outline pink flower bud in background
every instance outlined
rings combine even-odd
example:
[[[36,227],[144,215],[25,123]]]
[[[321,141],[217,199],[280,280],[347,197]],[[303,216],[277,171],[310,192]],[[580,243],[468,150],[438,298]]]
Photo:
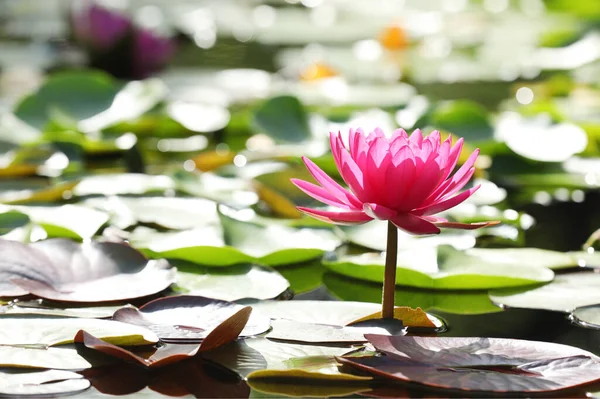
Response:
[[[78,44],[100,50],[107,50],[116,45],[118,41],[123,39],[132,28],[132,22],[126,17],[117,12],[112,11],[92,3],[77,8],[74,12],[72,19],[72,33]],[[76,3],[80,6],[85,3]]]
[[[324,210],[301,207],[297,208],[308,215],[328,222],[340,224],[360,224],[374,219],[389,220],[400,229],[413,234],[435,234],[440,232],[440,227],[472,229],[498,224],[493,222],[467,224],[450,222],[435,215],[461,203],[471,196],[480,186],[460,192],[469,181],[475,170],[473,166],[480,150],[475,150],[464,164],[451,176],[457,164],[463,145],[463,139],[459,139],[453,146],[451,136],[442,143],[439,131],[435,131],[425,138],[419,129],[410,136],[402,129],[397,129],[389,139],[379,128],[367,135],[360,129],[350,131],[348,149],[344,144],[340,135],[330,134],[331,149],[337,167],[349,190],[342,187],[305,156],[303,159],[308,169],[319,185],[292,178],[293,183],[308,195],[337,209]]]
[[[71,30],[74,41],[88,54],[89,66],[107,71],[117,77],[127,79],[142,79],[163,68],[174,54],[176,45],[172,38],[160,36],[150,30],[136,26],[129,17],[115,10],[103,7],[93,2],[74,2],[71,18]]]

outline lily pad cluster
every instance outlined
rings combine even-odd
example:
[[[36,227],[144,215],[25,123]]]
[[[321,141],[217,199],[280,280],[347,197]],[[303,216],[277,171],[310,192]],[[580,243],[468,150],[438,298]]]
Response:
[[[530,1],[514,2],[406,2],[402,7],[366,2],[207,2],[197,6],[156,2],[131,9],[135,23],[148,19],[182,40],[173,66],[149,79],[123,82],[102,71],[68,67],[82,58],[56,36],[64,25],[47,6],[5,7],[9,27],[0,31],[0,40],[18,40],[3,45],[0,110],[0,396],[127,395],[219,397],[292,396],[406,396],[575,394],[600,390],[587,384],[600,378],[595,340],[576,338],[600,328],[600,305],[597,252],[576,250],[600,224],[597,203],[600,180],[600,129],[597,121],[599,38],[593,28],[600,19],[600,9],[588,1]],[[395,319],[381,321],[380,307],[386,227],[377,220],[361,226],[331,226],[302,216],[295,207],[317,205],[289,182],[293,178],[311,181],[299,158],[306,155],[343,185],[328,147],[328,133],[340,131],[343,141],[352,127],[433,131],[466,139],[464,155],[481,148],[474,176],[481,189],[465,203],[441,215],[454,223],[500,220],[502,224],[483,230],[418,237],[399,234]],[[28,88],[23,97],[5,98],[15,64],[20,65],[29,11],[44,16],[29,52],[41,48],[46,28],[52,26],[49,43],[31,65],[45,65],[44,77],[13,79]],[[543,341],[567,342],[592,351],[549,342],[517,340],[508,326],[495,337],[454,337],[450,335],[478,335],[482,324],[501,324],[512,317]],[[566,336],[531,324],[540,313],[573,324]]]

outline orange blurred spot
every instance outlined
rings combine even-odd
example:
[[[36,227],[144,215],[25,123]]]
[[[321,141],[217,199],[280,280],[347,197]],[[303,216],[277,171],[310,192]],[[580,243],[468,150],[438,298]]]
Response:
[[[382,46],[388,50],[401,50],[406,49],[409,45],[409,41],[408,36],[403,28],[397,25],[392,25],[385,28],[378,37],[378,41],[380,42]]]
[[[300,75],[301,80],[306,81],[313,81],[333,77],[338,76],[338,73],[332,68],[325,64],[319,62],[310,65],[301,72]]]

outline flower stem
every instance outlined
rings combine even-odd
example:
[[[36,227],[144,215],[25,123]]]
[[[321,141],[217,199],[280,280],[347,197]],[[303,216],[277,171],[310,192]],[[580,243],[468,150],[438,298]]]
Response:
[[[383,287],[382,310],[382,318],[394,318],[394,302],[396,278],[397,258],[398,232],[397,227],[390,221],[388,221],[387,243],[386,250],[386,258]]]

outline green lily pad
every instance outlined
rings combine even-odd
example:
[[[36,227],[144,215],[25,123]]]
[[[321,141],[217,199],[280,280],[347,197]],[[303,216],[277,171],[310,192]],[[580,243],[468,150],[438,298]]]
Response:
[[[230,120],[230,114],[228,110],[220,105],[182,102],[173,102],[167,106],[167,112],[171,118],[179,123],[187,129],[194,132],[207,133],[221,130],[227,126]]]
[[[370,390],[370,383],[372,377],[350,374],[339,371],[339,364],[333,356],[307,356],[296,358],[290,358],[286,363],[288,369],[270,369],[254,371],[248,375],[248,383],[252,388],[261,392],[296,397],[316,397],[345,396]]]
[[[468,255],[468,253],[457,251],[449,247],[436,248],[423,248],[416,250],[407,250],[399,252],[396,284],[421,288],[438,289],[486,289],[527,285],[551,281],[555,274],[549,269],[542,267],[531,266],[526,263],[505,263]],[[337,273],[350,277],[373,282],[383,283],[385,259],[381,254],[368,253],[363,255],[342,257],[336,261],[324,261],[324,266]]]
[[[353,323],[358,320],[371,320],[365,318],[381,311],[381,306],[373,303],[357,302],[353,302],[302,300],[303,301],[263,301],[250,303],[254,310],[273,319],[284,319],[306,324],[319,324],[331,326],[343,327]],[[434,325],[441,326],[442,322],[435,317],[430,315],[426,315]],[[394,324],[390,325],[384,324],[372,324],[376,327],[391,328],[396,331],[398,326]],[[411,326],[410,319],[404,326]],[[310,341],[310,336],[306,339]]]
[[[593,262],[594,258],[590,257],[584,258],[585,252],[564,252],[554,251],[537,248],[504,248],[500,249],[494,248],[473,248],[466,251],[466,255],[475,257],[495,263],[519,265],[519,264],[528,266],[544,268],[545,267],[554,270],[559,270],[582,266],[585,261]]]
[[[176,279],[178,288],[190,295],[198,295],[222,300],[233,301],[244,298],[267,299],[276,298],[289,288],[289,282],[276,271],[267,267],[255,265],[236,265],[224,268],[218,268],[204,267],[193,263],[174,262],[178,270]]]
[[[73,71],[53,74],[49,77],[38,91],[22,99],[15,109],[15,115],[29,124],[39,129],[43,129],[50,120],[58,113],[64,114],[76,120],[82,120],[93,116],[109,108],[120,88],[109,75],[98,71]]]
[[[375,250],[382,251],[386,251],[387,235],[387,222],[374,220],[368,223],[352,226],[337,226],[338,230],[343,238],[351,243]],[[463,232],[458,233],[452,232],[453,233],[444,232],[438,235],[418,237],[398,230],[398,249],[425,248],[430,248],[442,245],[451,245],[458,249],[466,249],[475,246],[475,239],[472,234]]]
[[[289,283],[290,287],[295,294],[301,294],[316,289],[322,285],[323,276],[327,269],[323,267],[321,259],[317,259],[306,262],[291,265],[277,266],[277,270]]]
[[[395,298],[395,305],[400,306],[419,307],[426,311],[437,310],[453,314],[464,314],[471,315],[492,313],[503,311],[500,307],[494,305],[489,298],[487,290],[464,290],[460,291],[450,290],[428,290],[409,287],[396,287]],[[323,283],[330,293],[336,297],[345,301],[354,301],[369,302],[380,305],[382,294],[382,284],[370,282],[350,278],[328,271],[323,277]]]
[[[74,196],[103,195],[122,195],[133,194],[138,195],[152,193],[163,193],[168,190],[175,190],[175,185],[173,181],[170,177],[162,175],[151,175],[131,173],[125,173],[121,174],[110,174],[89,176],[82,179],[73,191]]]
[[[178,190],[187,194],[212,200],[217,202],[236,207],[246,207],[254,205],[258,202],[258,197],[254,191],[252,191],[250,184],[246,179],[220,176],[210,172],[196,173],[179,171],[172,176]]]
[[[89,388],[91,384],[88,380],[84,379],[82,375],[68,371],[51,370],[41,371],[4,370],[0,372],[0,395],[4,396],[31,397],[51,396],[72,394],[83,391]]]
[[[76,318],[72,319],[64,318],[32,317],[23,317],[14,316],[10,317],[0,317],[0,345],[25,346],[31,345],[50,346],[72,343],[77,332],[82,329],[93,332],[97,336],[116,345],[146,345],[158,342],[158,337],[148,329],[133,325],[110,320]]]
[[[242,377],[246,377],[253,371],[268,369],[276,369],[285,370],[289,368],[288,363],[290,359],[311,356],[340,356],[350,351],[348,347],[342,347],[292,344],[275,342],[264,338],[256,338],[237,341],[211,351],[202,353],[201,356],[219,364],[237,373]]]
[[[26,215],[35,223],[43,227],[46,232],[48,237],[59,237],[70,238],[78,240],[88,239],[95,235],[102,226],[108,221],[109,217],[107,213],[79,205],[66,204],[59,206],[14,206],[4,208],[11,209],[22,213]]]
[[[19,241],[25,240],[29,234],[29,230],[28,228],[30,221],[29,217],[25,214],[17,211],[7,211],[0,214],[0,236],[7,239],[15,239]]]
[[[15,345],[17,346],[6,345],[0,346],[0,367],[15,368],[35,368],[48,369],[71,370],[86,369],[95,365],[94,361],[82,357],[75,348],[67,347],[45,347],[42,345],[31,344],[31,346]]]
[[[77,185],[78,181],[52,182],[44,180],[19,180],[17,181],[0,181],[0,202],[6,204],[51,203],[49,202],[61,201],[72,194],[73,188]]]
[[[488,140],[492,138],[493,129],[490,122],[490,116],[487,110],[482,106],[474,102],[466,100],[457,100],[441,104],[433,113],[431,117],[431,126],[448,131],[466,139],[464,140],[475,142]]]
[[[81,318],[109,318],[113,315],[115,311],[122,307],[122,305],[106,306],[68,307],[70,308],[61,307],[57,304],[49,304],[42,300],[24,301],[20,300],[10,302],[9,304],[0,306],[0,317],[5,316],[27,315],[48,316],[62,317]]]
[[[178,230],[189,229],[200,225],[220,223],[216,210],[216,203],[209,200],[198,198],[154,197],[123,197],[115,196],[109,198],[101,197],[87,199],[84,204],[111,214],[111,225],[123,229],[139,223],[154,224],[165,228]]]
[[[600,305],[593,305],[587,306],[579,307],[572,311],[570,316],[573,321],[579,325],[590,328],[596,329],[600,329]]]
[[[577,272],[557,275],[551,283],[540,287],[528,289],[495,290],[490,292],[490,297],[493,302],[499,306],[519,308],[548,310],[568,313],[577,308],[590,305],[600,304],[600,293],[597,288],[600,283],[600,274],[591,272]]]
[[[290,96],[279,96],[267,100],[255,113],[253,123],[259,131],[266,134],[272,138],[278,143],[298,143],[309,140],[311,135],[308,123],[308,116],[303,106],[297,98]]]
[[[587,133],[580,127],[571,123],[552,124],[550,116],[546,114],[539,115],[534,118],[527,119],[515,113],[505,113],[499,119],[496,129],[496,134],[499,139],[506,142],[507,146],[518,155],[533,160],[545,162],[564,162],[574,155],[585,150],[588,143]],[[561,140],[564,137],[569,137],[568,141]]]
[[[255,263],[272,266],[297,263],[321,257],[324,252],[334,250],[341,242],[329,229],[295,228],[286,226],[284,221],[258,217],[252,209],[237,210],[221,205],[218,209],[222,226],[214,225],[201,226],[195,229],[174,233],[160,233],[147,229],[136,229],[130,238],[134,246],[150,256],[183,260],[207,266],[227,266],[243,263]]]
[[[345,344],[347,345],[367,342],[363,334],[382,334],[386,335],[402,333],[402,322],[391,332],[383,326],[370,326],[366,327],[358,326],[336,326],[312,323],[307,323],[284,319],[277,319],[271,321],[272,330],[265,336],[270,339],[313,344]]]
[[[80,121],[78,126],[81,131],[88,132],[96,132],[125,121],[133,120],[141,116],[152,109],[166,97],[167,91],[166,85],[159,79],[153,78],[140,81],[133,81],[128,83],[115,95],[110,107],[85,119]]]
[[[0,141],[8,143],[18,144],[21,145],[38,141],[42,134],[40,130],[35,128],[19,119],[14,114],[6,112],[0,115]]]
[[[297,263],[319,257],[326,251],[332,251],[342,243],[330,230],[322,229],[301,228],[297,229],[286,226],[276,219],[260,218],[252,211],[248,209],[239,211],[223,206],[218,206],[219,213],[223,227],[226,242],[241,251],[257,258],[259,262],[268,265],[276,265]]]
[[[154,230],[146,228],[136,228],[128,239],[133,246],[148,256],[154,258],[163,258],[181,260],[207,266],[228,266],[255,262],[254,258],[230,246],[226,246],[222,237],[223,233],[220,226],[204,226],[195,229],[175,232],[160,233]]]

